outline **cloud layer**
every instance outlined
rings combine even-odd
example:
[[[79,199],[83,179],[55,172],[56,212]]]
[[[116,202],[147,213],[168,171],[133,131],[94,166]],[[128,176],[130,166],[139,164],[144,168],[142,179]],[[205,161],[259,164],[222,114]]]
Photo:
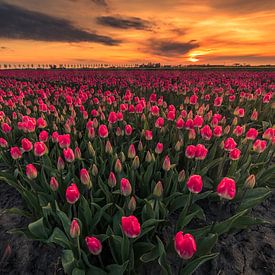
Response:
[[[15,6],[3,3],[0,3],[0,38],[33,40],[54,42],[52,41],[66,42],[94,42],[112,46],[119,44],[119,41],[110,37],[89,32],[73,25],[70,21],[63,19],[28,10]]]

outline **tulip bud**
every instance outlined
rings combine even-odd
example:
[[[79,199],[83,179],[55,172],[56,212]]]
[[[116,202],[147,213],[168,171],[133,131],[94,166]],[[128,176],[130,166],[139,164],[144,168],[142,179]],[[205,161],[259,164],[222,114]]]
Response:
[[[178,175],[178,182],[183,182],[185,179],[186,173],[185,175],[185,170],[184,169],[180,171]]]
[[[129,147],[128,152],[128,158],[132,159],[135,158],[136,154],[136,152],[135,148],[133,144],[132,143]]]
[[[125,235],[130,238],[136,238],[140,233],[141,229],[140,224],[138,220],[135,216],[132,215],[127,217],[123,216],[121,221],[122,223],[122,229]]]
[[[151,151],[147,151],[145,159],[146,162],[150,163],[152,160],[152,156],[150,152]]]
[[[174,245],[175,249],[180,257],[183,259],[187,260],[191,258],[195,254],[197,249],[196,247],[196,243],[194,237],[190,234],[183,234],[182,230],[181,232],[180,230],[176,235],[174,241]]]
[[[134,212],[136,208],[136,200],[134,196],[132,196],[128,204],[128,209],[132,212]]]
[[[125,154],[122,152],[120,152],[120,159],[122,163],[124,163],[126,159]]]
[[[80,171],[80,179],[81,183],[87,186],[88,187],[92,186],[91,185],[91,181],[89,173],[85,168],[82,168]]]
[[[80,160],[81,158],[81,151],[79,147],[76,147],[74,151],[75,157],[76,159]]]
[[[121,187],[120,185],[122,195],[126,197],[130,195],[132,192],[132,187],[128,179],[124,178],[122,178],[121,181]]]
[[[138,169],[140,165],[140,161],[138,156],[136,156],[133,161],[132,164],[132,168],[136,170],[137,169]]]
[[[102,250],[102,246],[101,241],[94,237],[86,237],[85,240],[87,246],[91,254],[95,255],[99,255],[100,254]]]
[[[32,180],[36,178],[37,178],[37,171],[36,167],[32,164],[28,164],[27,166],[26,164],[26,174],[28,178],[28,179]]]
[[[171,167],[170,160],[169,156],[167,155],[164,160],[163,165],[162,167],[164,171],[169,171]]]
[[[232,122],[232,125],[236,126],[238,123],[238,118],[236,117],[235,116]]]
[[[65,165],[64,160],[63,161],[62,157],[59,156],[58,158],[57,167],[58,171],[60,171],[64,169]]]
[[[244,187],[248,189],[253,189],[256,183],[256,178],[254,174],[252,174],[248,176],[245,182]]]
[[[121,173],[122,169],[122,165],[120,160],[118,159],[117,158],[114,169],[116,173]]]
[[[158,181],[155,186],[153,191],[153,195],[159,198],[160,197],[162,196],[163,192],[163,186],[161,182],[162,181]]]
[[[72,223],[71,221],[70,231],[70,235],[72,238],[76,238],[80,236],[80,227],[77,220],[75,219],[73,219]]]
[[[112,172],[110,172],[108,179],[108,185],[112,188],[114,188],[116,185],[116,178],[114,173]]]
[[[139,141],[138,148],[138,149],[140,152],[143,151],[143,145],[141,141]]]
[[[106,142],[105,148],[105,152],[108,154],[112,154],[113,152],[113,148],[109,140]]]
[[[227,134],[229,134],[230,130],[230,126],[228,124],[224,129],[224,133]]]
[[[158,142],[155,148],[155,153],[157,154],[161,154],[163,151],[163,144],[159,142]]]
[[[188,136],[189,140],[194,140],[196,137],[196,131],[194,129],[190,129],[188,133]]]
[[[50,187],[54,192],[58,190],[59,184],[55,177],[51,177],[50,182]]]
[[[175,146],[175,149],[178,153],[180,151],[183,144],[183,141],[182,140],[178,140]]]
[[[88,148],[89,154],[93,157],[95,157],[96,154],[94,149],[90,141],[88,143]]]
[[[92,174],[93,176],[97,176],[98,174],[98,169],[96,165],[94,164],[93,163],[92,170]]]

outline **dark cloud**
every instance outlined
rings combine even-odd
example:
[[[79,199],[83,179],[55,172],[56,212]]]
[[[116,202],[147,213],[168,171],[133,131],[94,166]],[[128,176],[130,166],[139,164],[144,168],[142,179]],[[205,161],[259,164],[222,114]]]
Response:
[[[33,40],[68,42],[94,42],[109,45],[115,45],[119,44],[119,41],[107,36],[100,35],[86,31],[75,26],[68,20],[63,19],[24,9],[19,7],[3,3],[0,3],[0,38]]]
[[[102,17],[97,17],[96,20],[98,24],[114,28],[125,29],[130,29],[145,30],[149,29],[149,28],[151,24],[146,20],[136,17],[131,17],[111,16],[100,16]]]
[[[194,49],[200,46],[199,45],[196,41],[197,40],[192,40],[188,42],[181,42],[172,41],[166,40],[151,40],[148,46],[147,50],[151,51],[152,53],[157,55],[170,57],[175,56],[180,56],[184,55],[193,49]]]
[[[91,0],[92,2],[98,5],[107,7],[108,5],[107,1],[105,0]]]

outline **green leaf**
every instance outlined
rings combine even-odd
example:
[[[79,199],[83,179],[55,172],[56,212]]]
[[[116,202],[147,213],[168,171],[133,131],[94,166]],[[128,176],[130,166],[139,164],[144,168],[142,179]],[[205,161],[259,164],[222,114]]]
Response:
[[[218,239],[218,234],[214,234],[210,233],[209,235],[205,237],[198,241],[198,248],[197,253],[199,256],[203,255],[207,255],[209,252],[210,254],[212,249],[216,243]]]
[[[267,197],[271,195],[272,191],[268,188],[262,187],[258,187],[260,188],[251,189],[247,190],[240,205],[238,209],[240,211],[247,209],[252,208],[257,205],[263,202]]]
[[[130,243],[128,238],[124,233],[123,235],[121,248],[121,252],[123,264],[127,260],[129,259],[130,249]]]
[[[150,220],[146,220],[142,225],[142,229],[145,229],[147,227],[151,227],[149,226],[155,225],[159,223],[166,221],[162,219],[161,220],[155,219],[148,219]]]
[[[64,248],[71,248],[71,244],[67,237],[66,236],[63,231],[62,232],[58,227],[54,228],[54,229],[52,234],[48,240],[49,243],[55,243],[63,247]]]
[[[145,263],[146,263],[156,260],[159,256],[160,258],[160,251],[158,245],[154,247],[151,251],[144,254],[140,257],[140,260]]]
[[[208,162],[208,165],[204,166],[204,168],[200,171],[200,175],[202,176],[206,175],[209,169],[213,168],[220,163],[223,159],[223,157],[220,158],[212,160],[209,164]]]
[[[211,260],[217,257],[219,253],[215,253],[207,255],[206,255],[194,260],[193,260],[184,267],[181,272],[181,275],[187,275],[191,274],[201,265],[207,261]]]
[[[270,222],[261,219],[248,216],[243,216],[234,223],[232,227],[238,229],[245,229],[251,226],[256,225],[264,224],[268,224]]]
[[[126,270],[129,262],[127,260],[125,263],[121,265],[115,264],[108,265],[106,268],[108,272],[109,275],[115,275],[124,274],[124,273]]]
[[[75,266],[75,260],[74,255],[72,250],[64,250],[61,259],[63,268],[66,274],[71,274],[72,271]]]
[[[39,239],[44,240],[48,239],[48,231],[45,226],[44,223],[44,219],[43,217],[34,222],[29,224],[28,227],[29,231],[33,234],[33,236]]]
[[[25,211],[21,209],[14,207],[12,208],[11,208],[4,210],[3,214],[4,213],[5,213],[17,215],[27,217],[31,217],[31,213],[27,211]]]
[[[86,274],[85,271],[86,270],[82,270],[78,268],[74,268],[72,272],[72,275],[85,275]]]
[[[225,233],[229,231],[236,220],[240,218],[246,214],[247,210],[242,210],[244,211],[240,212],[229,218],[224,221],[217,223],[213,228],[213,232],[218,233],[220,235]]]

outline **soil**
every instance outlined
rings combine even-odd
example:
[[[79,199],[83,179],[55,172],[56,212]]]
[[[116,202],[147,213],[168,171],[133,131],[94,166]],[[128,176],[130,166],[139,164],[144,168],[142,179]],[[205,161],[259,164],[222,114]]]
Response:
[[[275,223],[274,219],[275,215],[275,197],[273,191],[273,196],[265,202],[252,210],[254,216],[267,220],[269,224],[251,227],[250,229],[241,231],[237,233],[221,237],[214,250],[220,253],[217,258],[201,266],[195,273],[197,275],[207,274],[208,275],[233,275],[237,274],[252,275],[264,275],[275,274]],[[60,257],[61,253],[61,249],[57,247],[42,244],[36,241],[29,240],[23,235],[15,235],[7,233],[10,229],[27,226],[28,222],[25,218],[3,213],[4,210],[13,207],[23,208],[23,204],[19,194],[14,189],[3,183],[0,183],[0,188],[1,192],[0,199],[0,274],[38,274],[63,274]]]

